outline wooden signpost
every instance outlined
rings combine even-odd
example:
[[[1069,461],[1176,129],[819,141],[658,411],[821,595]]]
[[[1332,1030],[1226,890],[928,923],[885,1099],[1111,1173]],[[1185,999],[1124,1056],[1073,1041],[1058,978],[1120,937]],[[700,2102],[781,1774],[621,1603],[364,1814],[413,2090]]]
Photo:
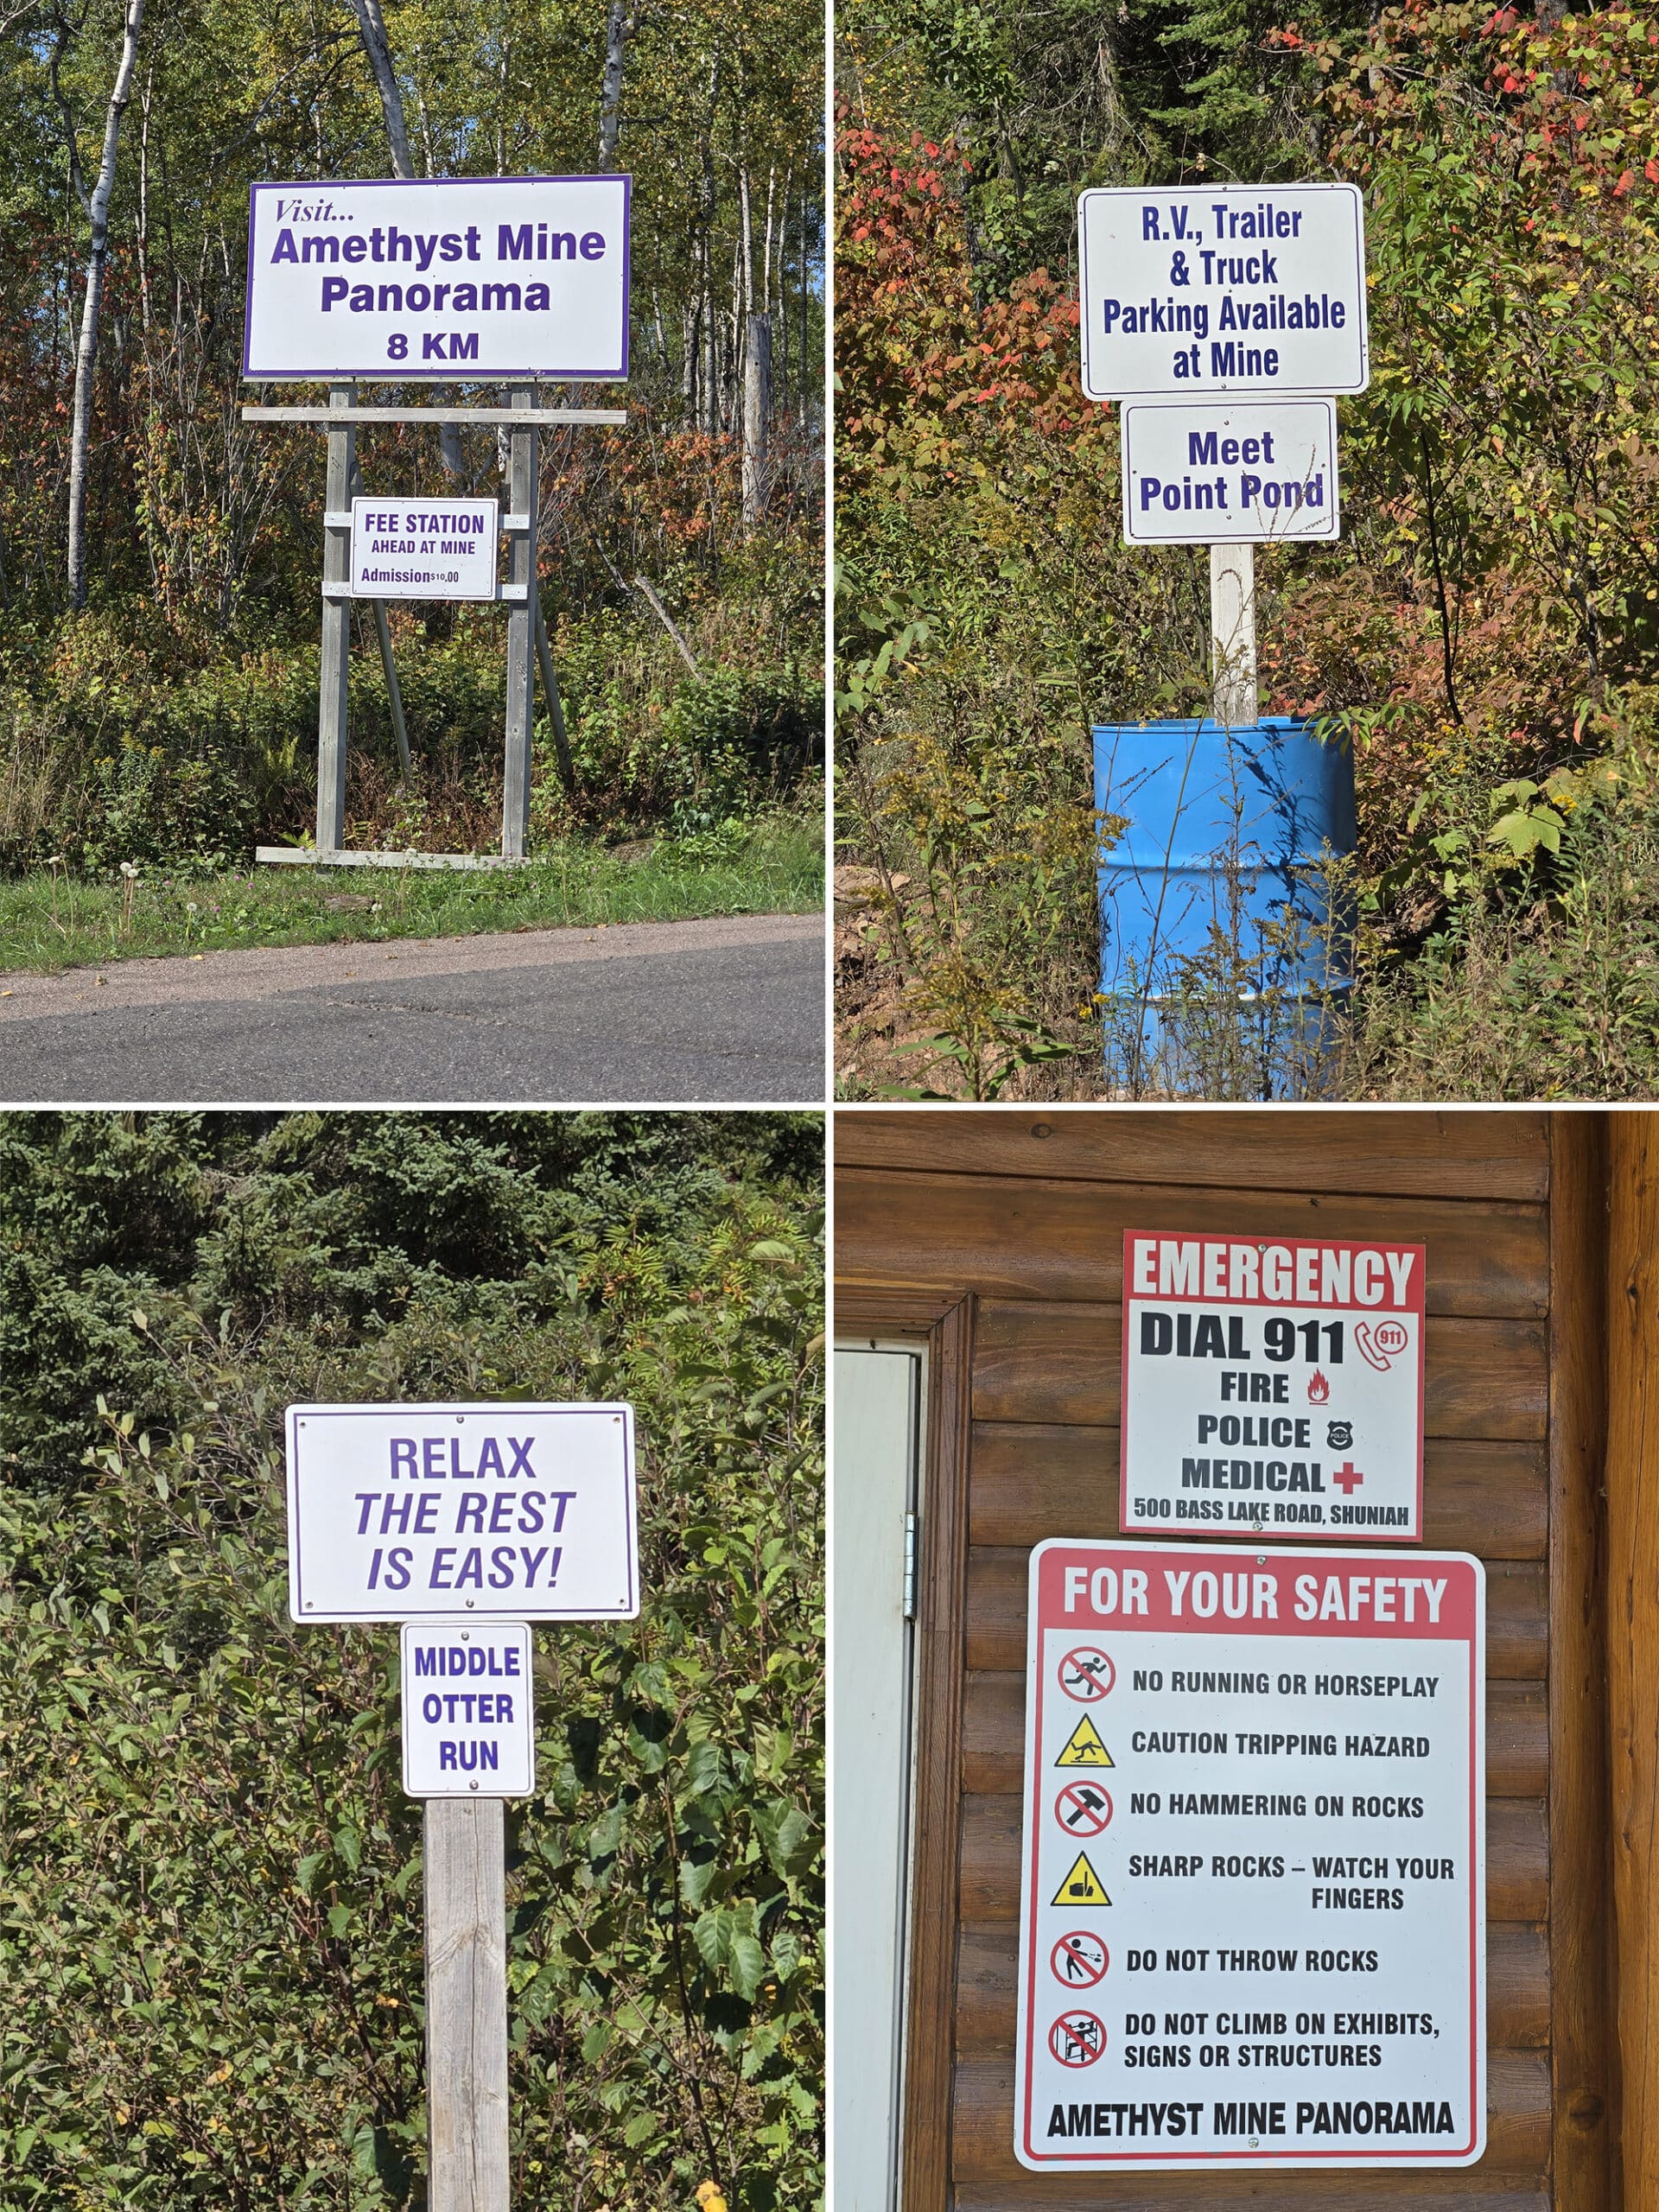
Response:
[[[297,1623],[397,1623],[404,1629],[404,1786],[423,1799],[429,2212],[509,2212],[504,1798],[533,1793],[534,1772],[511,1740],[529,1719],[531,1622],[637,1617],[639,1601],[632,1408],[625,1404],[294,1405],[287,1415],[289,1616]],[[440,1731],[436,1770],[410,1735]]]
[[[626,176],[504,179],[381,180],[252,187],[244,372],[249,382],[327,382],[327,405],[246,405],[245,422],[310,424],[327,437],[315,847],[259,847],[264,863],[468,868],[521,862],[528,840],[536,669],[539,666],[562,779],[574,787],[572,764],[538,593],[538,426],[626,425],[625,409],[543,407],[536,387],[547,382],[627,378],[631,183]],[[351,601],[363,596],[372,602],[404,777],[412,772],[383,594],[353,589],[351,569],[352,497],[363,487],[355,449],[357,424],[488,425],[506,432],[508,575],[490,595],[509,607],[503,814],[500,856],[345,849]],[[499,384],[505,405],[359,405],[359,383],[452,380],[459,374]],[[475,585],[455,590],[438,582],[401,596],[478,599]]]

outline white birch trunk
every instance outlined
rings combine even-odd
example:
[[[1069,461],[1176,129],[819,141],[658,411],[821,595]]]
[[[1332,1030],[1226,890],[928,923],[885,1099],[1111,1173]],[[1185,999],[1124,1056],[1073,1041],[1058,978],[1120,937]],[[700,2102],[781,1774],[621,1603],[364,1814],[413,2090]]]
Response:
[[[413,180],[417,175],[410,143],[402,96],[393,64],[380,0],[352,0],[361,41],[379,93],[394,174],[398,179]],[[458,428],[452,424],[440,425],[440,452],[444,473],[457,482],[465,475]]]
[[[85,517],[92,395],[108,245],[108,211],[114,178],[122,116],[129,98],[144,9],[144,0],[129,0],[121,59],[109,105],[99,175],[90,203],[91,234],[85,301],[78,347],[73,404],[67,561],[71,606],[77,613],[84,607],[86,596]]]
[[[610,0],[607,29],[606,58],[602,81],[599,140],[599,167],[601,171],[608,170],[614,157],[621,122],[622,93],[626,44],[635,23],[625,0]]]
[[[752,534],[763,519],[767,499],[767,448],[771,403],[771,316],[761,314],[748,316],[743,392],[741,481],[742,519],[746,534]]]

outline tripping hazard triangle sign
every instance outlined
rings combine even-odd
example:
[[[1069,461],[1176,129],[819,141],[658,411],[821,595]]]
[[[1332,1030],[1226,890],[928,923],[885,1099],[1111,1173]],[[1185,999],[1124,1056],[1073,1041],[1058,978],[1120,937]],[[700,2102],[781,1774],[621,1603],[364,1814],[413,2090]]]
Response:
[[[1114,1763],[1091,1719],[1085,1714],[1080,1719],[1054,1763],[1059,1767],[1077,1766],[1107,1769],[1112,1767]]]
[[[1085,1853],[1081,1853],[1052,1901],[1054,1905],[1083,1905],[1109,1906],[1111,1902]]]

